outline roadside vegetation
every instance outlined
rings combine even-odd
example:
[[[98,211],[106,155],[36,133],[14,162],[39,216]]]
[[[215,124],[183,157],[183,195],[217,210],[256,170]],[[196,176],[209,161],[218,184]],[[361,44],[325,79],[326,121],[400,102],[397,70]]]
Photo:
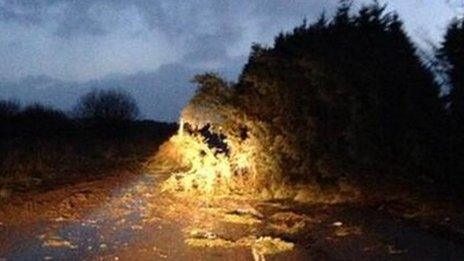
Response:
[[[290,32],[278,34],[272,46],[254,45],[248,60],[237,82],[227,82],[215,73],[197,75],[194,81],[199,85],[196,94],[182,112],[179,133],[161,148],[158,164],[183,165],[184,169],[167,181],[166,190],[212,194],[249,194],[266,198],[295,198],[332,201],[323,195],[340,195],[335,197],[351,199],[359,195],[359,189],[367,194],[381,191],[386,196],[403,187],[424,189],[426,194],[460,195],[464,184],[462,158],[464,148],[462,144],[464,120],[461,110],[463,99],[463,21],[457,20],[451,24],[441,47],[436,47],[436,58],[426,61],[404,30],[402,21],[396,13],[388,13],[385,6],[375,3],[363,7],[357,12],[352,12],[350,1],[341,1],[337,13],[330,19],[322,15],[318,21],[310,24],[305,22]],[[450,87],[451,93],[440,94]],[[437,78],[446,79],[440,83]]]
[[[154,154],[158,147],[177,127],[173,124],[162,123],[138,119],[138,109],[134,100],[127,94],[118,90],[94,90],[80,99],[72,113],[67,113],[39,104],[21,106],[20,102],[12,100],[0,101],[0,183],[1,197],[5,198],[12,192],[51,188],[80,179],[88,180],[123,171],[141,171],[144,161]]]

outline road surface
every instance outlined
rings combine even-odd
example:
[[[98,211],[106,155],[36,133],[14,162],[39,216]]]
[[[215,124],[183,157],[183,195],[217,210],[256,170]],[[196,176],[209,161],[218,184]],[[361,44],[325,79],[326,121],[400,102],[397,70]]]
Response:
[[[461,222],[461,217],[445,217],[435,224],[415,221],[412,216],[394,214],[403,206],[393,202],[370,204],[347,203],[343,204],[298,204],[293,202],[279,201],[266,202],[238,199],[179,198],[160,191],[159,182],[166,177],[161,175],[125,175],[72,185],[55,190],[28,195],[22,195],[0,202],[0,260],[464,260],[463,232],[453,226]]]

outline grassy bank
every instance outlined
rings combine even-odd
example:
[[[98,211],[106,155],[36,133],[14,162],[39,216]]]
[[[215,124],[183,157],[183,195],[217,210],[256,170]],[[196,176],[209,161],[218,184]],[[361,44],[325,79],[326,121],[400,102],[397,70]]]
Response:
[[[7,197],[10,192],[46,189],[78,179],[89,179],[96,178],[119,171],[140,171],[146,159],[155,153],[159,145],[171,135],[176,129],[176,125],[151,121],[101,122],[72,120],[67,118],[53,117],[26,117],[17,116],[2,121],[0,131],[0,186],[2,197]]]

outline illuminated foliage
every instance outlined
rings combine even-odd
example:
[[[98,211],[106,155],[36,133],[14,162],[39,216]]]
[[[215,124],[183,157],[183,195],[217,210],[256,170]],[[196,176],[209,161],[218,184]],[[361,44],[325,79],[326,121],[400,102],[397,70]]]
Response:
[[[200,75],[195,78],[198,88],[195,96],[182,112],[180,133],[170,141],[190,164],[187,173],[170,179],[171,188],[176,181],[180,188],[197,188],[201,191],[264,194],[268,193],[270,197],[285,197],[296,193],[290,189],[281,189],[293,184],[304,183],[316,184],[321,187],[334,186],[341,190],[340,177],[360,167],[367,167],[379,170],[406,173],[413,168],[431,172],[436,166],[429,159],[436,156],[435,147],[439,141],[440,132],[435,128],[444,114],[432,74],[421,62],[415,53],[415,47],[408,38],[397,15],[385,13],[385,7],[377,4],[362,8],[357,15],[349,16],[349,5],[342,4],[334,18],[329,22],[323,17],[316,23],[309,25],[305,23],[286,34],[279,34],[272,48],[255,45],[237,83],[228,83],[215,74]]]

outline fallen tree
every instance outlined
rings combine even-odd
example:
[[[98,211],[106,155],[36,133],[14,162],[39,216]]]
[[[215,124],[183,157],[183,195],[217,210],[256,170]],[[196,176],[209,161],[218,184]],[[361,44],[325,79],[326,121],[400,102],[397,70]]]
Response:
[[[383,174],[408,175],[413,171],[434,173],[440,165],[429,159],[439,160],[436,147],[440,145],[440,130],[436,128],[444,115],[432,73],[422,64],[396,15],[384,13],[385,8],[376,4],[361,9],[357,15],[349,16],[349,6],[342,5],[331,22],[323,18],[311,25],[303,24],[287,34],[277,36],[273,48],[255,45],[237,83],[230,83],[211,73],[196,76],[197,93],[181,113],[179,132],[159,151],[165,163],[171,161],[183,168],[164,184],[167,190],[213,194],[251,195],[266,198],[293,198],[327,200],[342,195],[348,199],[358,195],[350,182],[359,169],[370,169]]]

